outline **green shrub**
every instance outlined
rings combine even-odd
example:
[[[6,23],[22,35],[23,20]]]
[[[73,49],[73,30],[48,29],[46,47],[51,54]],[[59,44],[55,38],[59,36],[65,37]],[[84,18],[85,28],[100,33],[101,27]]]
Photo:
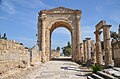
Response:
[[[103,67],[102,66],[97,64],[98,65],[92,65],[91,67],[94,73],[97,73],[95,72],[99,71],[103,70]]]

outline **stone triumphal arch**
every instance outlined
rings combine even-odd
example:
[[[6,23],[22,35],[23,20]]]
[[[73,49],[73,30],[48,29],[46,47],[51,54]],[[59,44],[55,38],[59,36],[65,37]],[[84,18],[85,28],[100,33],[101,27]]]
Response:
[[[63,7],[57,7],[59,8],[55,8],[48,10],[42,10],[39,12],[38,21],[38,39],[37,43],[39,47],[39,49],[42,53],[42,61],[49,61],[50,57],[51,45],[51,35],[54,30],[59,27],[64,27],[68,29],[70,31],[72,39],[71,38],[72,42],[72,60],[75,61],[79,61],[80,58],[81,60],[80,49],[80,43],[82,42],[81,38],[80,25],[80,20],[82,12],[79,10],[75,10]]]

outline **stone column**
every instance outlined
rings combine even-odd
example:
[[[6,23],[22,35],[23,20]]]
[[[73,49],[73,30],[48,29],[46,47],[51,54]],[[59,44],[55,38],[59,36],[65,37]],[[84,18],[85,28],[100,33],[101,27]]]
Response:
[[[98,31],[94,32],[96,36],[96,60],[97,64],[98,64],[102,65],[103,63],[103,57],[102,52],[101,43],[100,34],[103,32],[101,31]]]
[[[110,29],[111,25],[106,25],[104,26],[103,27],[104,39],[104,43],[105,57],[105,66],[107,67],[112,65],[112,54],[111,47],[110,34]]]
[[[92,53],[91,52],[92,56],[91,54],[92,57],[91,58],[93,63],[95,64],[96,62],[96,54],[95,45],[94,41],[91,41],[91,45]]]
[[[81,59],[79,59],[82,64],[84,59],[83,47],[83,43],[80,43],[80,57],[79,58]]]
[[[84,63],[88,62],[87,61],[87,49],[86,40],[83,40],[83,44],[84,52]]]
[[[87,60],[90,60],[91,58],[91,41],[90,43],[91,39],[90,41],[91,38],[86,38],[87,44]]]
[[[114,45],[117,41],[116,39],[112,39],[112,46],[111,44],[112,48],[112,58],[114,61],[114,52],[115,48]]]

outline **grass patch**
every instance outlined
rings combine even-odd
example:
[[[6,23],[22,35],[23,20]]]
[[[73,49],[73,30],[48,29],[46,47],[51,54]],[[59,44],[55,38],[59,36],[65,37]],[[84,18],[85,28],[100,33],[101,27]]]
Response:
[[[95,72],[99,71],[103,70],[103,67],[100,65],[96,64],[97,65],[92,65],[91,67],[93,71],[93,73],[97,73]]]

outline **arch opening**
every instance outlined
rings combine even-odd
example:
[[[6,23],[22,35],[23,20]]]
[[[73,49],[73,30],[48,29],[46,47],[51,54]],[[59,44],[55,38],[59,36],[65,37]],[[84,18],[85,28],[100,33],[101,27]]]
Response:
[[[68,57],[71,57],[72,53],[72,28],[71,27],[68,23],[62,21],[56,22],[52,25],[52,26],[50,30],[50,60],[53,56],[53,54],[58,53],[60,53],[55,55],[58,55],[59,58],[59,55],[63,55],[64,56],[64,54],[62,53],[64,53],[63,49],[65,46],[66,48],[69,41],[71,48],[70,47],[71,52],[71,55]],[[62,40],[58,41],[57,42],[58,46],[56,45],[57,46],[53,46],[53,43],[54,41],[54,45],[55,43],[54,40],[55,40],[57,40],[57,38]],[[57,37],[53,40],[53,38],[54,32],[60,33],[56,36]],[[57,49],[57,47],[60,47],[61,51],[58,52]],[[54,51],[55,53],[53,53]],[[66,33],[68,34],[65,34]],[[55,51],[56,49],[56,52]]]
[[[66,56],[64,55],[65,51],[63,51],[63,48],[67,46],[68,46],[68,42],[69,42],[71,47],[69,48],[70,52],[72,50],[71,46],[72,48],[71,41],[72,43],[71,38],[72,40],[71,35],[71,34],[69,30],[63,27],[59,27],[55,29],[54,30],[51,35],[51,50],[50,54],[51,56],[49,57],[54,58],[59,58],[61,56]],[[70,54],[69,58],[71,56],[71,52]],[[58,49],[59,47],[60,49],[61,50]]]

